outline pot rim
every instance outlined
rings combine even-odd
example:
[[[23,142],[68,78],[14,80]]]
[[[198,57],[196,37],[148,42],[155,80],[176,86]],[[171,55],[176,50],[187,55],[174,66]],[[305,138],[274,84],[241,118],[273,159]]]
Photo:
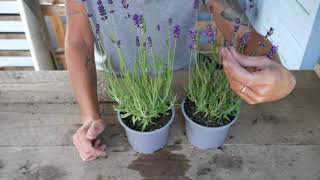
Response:
[[[190,122],[192,124],[200,128],[207,129],[222,129],[232,126],[237,120],[239,116],[240,112],[240,110],[237,114],[233,120],[227,124],[223,126],[217,127],[209,127],[201,125],[195,122],[186,114],[184,106],[185,105],[186,97],[185,97],[182,102],[181,105],[182,112],[186,120]]]
[[[153,134],[159,132],[163,130],[172,124],[172,123],[175,118],[175,116],[176,114],[174,105],[173,104],[171,108],[172,114],[172,115],[170,119],[167,124],[162,127],[159,129],[153,130],[155,131],[144,132],[138,131],[133,129],[129,127],[125,124],[124,123],[121,118],[120,112],[117,112],[117,118],[120,123],[125,129],[130,131],[131,132],[138,134],[144,135],[148,135]]]

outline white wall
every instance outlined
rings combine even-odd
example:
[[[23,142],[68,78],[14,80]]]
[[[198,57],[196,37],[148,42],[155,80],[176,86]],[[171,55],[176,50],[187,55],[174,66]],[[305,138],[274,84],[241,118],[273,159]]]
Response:
[[[283,64],[290,69],[300,69],[305,61],[316,61],[316,59],[304,59],[310,37],[311,33],[313,29],[316,18],[317,13],[319,8],[320,0],[255,0],[256,4],[256,8],[253,13],[253,18],[252,22],[258,31],[263,34],[271,27],[275,28],[275,32],[271,39],[274,44],[279,45],[279,51],[281,58]]]

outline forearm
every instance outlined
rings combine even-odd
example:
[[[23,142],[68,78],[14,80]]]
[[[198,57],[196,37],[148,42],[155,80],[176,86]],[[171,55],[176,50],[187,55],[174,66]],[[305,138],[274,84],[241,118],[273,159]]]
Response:
[[[66,56],[69,76],[71,81],[71,84],[74,90],[76,98],[80,106],[81,112],[84,119],[95,119],[100,118],[100,114],[99,110],[97,92],[97,81],[93,47],[88,47],[80,43],[66,43]]]

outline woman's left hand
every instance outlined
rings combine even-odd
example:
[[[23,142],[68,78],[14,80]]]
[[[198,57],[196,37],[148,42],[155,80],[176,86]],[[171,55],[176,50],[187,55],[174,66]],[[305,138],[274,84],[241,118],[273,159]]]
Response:
[[[226,74],[230,84],[231,89],[237,93],[243,100],[250,104],[255,104],[272,101],[275,101],[285,97],[293,90],[296,84],[295,77],[284,67],[280,64],[263,56],[259,57],[255,57],[245,56],[238,54],[234,48],[221,48],[221,54],[223,58],[223,62],[224,70]],[[255,69],[252,71],[249,69]]]

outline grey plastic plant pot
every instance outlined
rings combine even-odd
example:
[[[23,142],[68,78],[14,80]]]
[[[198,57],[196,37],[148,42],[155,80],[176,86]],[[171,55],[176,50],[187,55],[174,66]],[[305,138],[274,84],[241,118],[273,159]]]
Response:
[[[185,106],[185,99],[184,99],[181,105],[182,112],[185,118],[186,133],[189,141],[192,145],[204,150],[209,149],[215,149],[223,145],[228,134],[230,127],[235,123],[238,118],[239,115],[236,116],[234,120],[232,120],[229,124],[219,127],[206,127],[198,124],[191,120],[188,116],[185,111],[184,104]]]
[[[166,125],[161,128],[154,131],[148,132],[142,132],[134,130],[130,128],[122,122],[122,120],[119,112],[117,113],[118,119],[118,120],[125,130],[129,143],[132,147],[134,151],[145,154],[151,154],[167,145],[171,125],[175,118],[175,108],[173,107],[171,109],[172,111],[172,115],[170,120]]]

